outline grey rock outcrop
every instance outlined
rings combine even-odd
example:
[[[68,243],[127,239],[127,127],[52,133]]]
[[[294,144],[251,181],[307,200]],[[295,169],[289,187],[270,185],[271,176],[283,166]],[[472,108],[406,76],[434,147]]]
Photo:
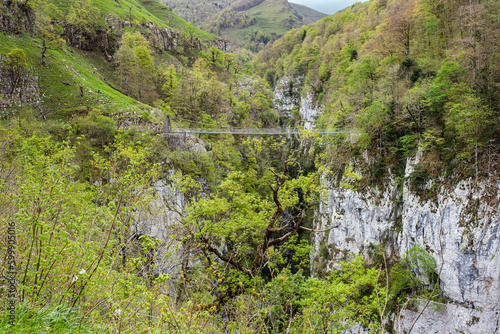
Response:
[[[403,184],[393,176],[387,179],[384,186],[361,191],[332,186],[319,208],[315,219],[314,228],[319,230],[337,226],[328,232],[315,234],[313,241],[315,249],[312,271],[318,274],[338,267],[338,261],[350,254],[361,254],[367,257],[377,247],[382,246],[388,256],[402,256],[417,243],[436,260],[437,268],[442,268],[439,282],[441,291],[447,300],[446,304],[431,303],[430,307],[426,308],[414,326],[412,333],[500,333],[500,195],[497,181],[485,180],[475,187],[475,180],[470,179],[451,185],[443,180],[431,180],[424,186],[434,195],[425,198],[412,191],[408,179],[419,160],[418,156],[408,160]],[[304,126],[313,127],[321,111],[310,94],[302,92],[302,78],[284,77],[276,83],[274,105],[284,118],[290,117],[298,109]],[[415,309],[406,310],[400,315],[391,315],[397,333],[406,333],[413,323],[422,307],[423,303]]]
[[[214,39],[212,42],[212,46],[213,46],[220,50],[224,52],[229,52],[231,49],[231,42],[227,40],[223,39]]]
[[[373,190],[361,192],[339,188],[331,190],[319,210],[320,216],[316,223],[318,229],[336,225],[340,226],[330,231],[327,237],[315,236],[315,246],[317,250],[323,247],[330,251],[330,261],[326,269],[335,267],[335,260],[348,253],[366,255],[372,245],[385,245],[387,255],[395,254],[404,255],[414,244],[419,244],[436,259],[438,269],[442,266],[440,278],[440,287],[444,295],[449,301],[440,311],[432,308],[426,309],[416,324],[413,333],[500,333],[498,318],[500,311],[500,222],[499,207],[496,200],[499,196],[497,187],[484,182],[478,187],[473,187],[474,180],[464,180],[454,186],[443,184],[437,185],[434,198],[425,200],[410,190],[407,181],[400,191],[395,181],[391,180],[383,190]],[[417,313],[407,310],[402,316],[400,327],[408,329]],[[406,171],[406,178],[411,174],[414,161],[409,160]]]
[[[34,31],[34,25],[36,17],[34,11],[26,3],[14,1],[7,1],[3,0],[3,7],[0,11],[0,31],[9,34],[21,34],[26,32],[31,33]]]
[[[312,94],[308,92],[301,94],[302,88],[302,77],[297,78],[285,76],[277,82],[274,92],[274,106],[276,110],[278,110],[283,117],[288,118],[292,117],[294,111],[298,109],[298,114],[300,115],[301,125],[307,129],[313,129],[320,114],[321,110],[314,99]]]
[[[12,85],[7,74],[2,71],[2,67],[6,57],[0,55],[0,94],[3,98],[0,101],[0,113],[4,113],[12,111],[12,107],[19,106],[22,104],[27,103],[33,106],[39,106],[41,99],[41,94],[38,82],[39,78],[32,69],[27,70],[25,74],[21,77],[16,86],[12,89],[11,85]]]
[[[213,46],[223,51],[228,51],[231,49],[231,45],[229,41],[222,39],[214,39],[210,45],[205,45],[201,40],[196,37],[182,34],[180,31],[166,27],[160,27],[150,22],[144,22],[139,24],[138,27],[136,23],[126,20],[125,20],[113,15],[105,15],[106,26],[108,27],[108,34],[115,34],[119,37],[127,28],[134,29],[138,28],[142,35],[149,41],[151,46],[158,52],[167,51],[177,53],[186,53],[187,50],[206,50],[208,47]]]

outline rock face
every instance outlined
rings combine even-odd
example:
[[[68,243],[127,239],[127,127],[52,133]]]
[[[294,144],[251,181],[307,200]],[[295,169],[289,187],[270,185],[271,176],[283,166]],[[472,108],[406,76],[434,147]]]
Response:
[[[200,50],[207,49],[207,47],[213,46],[225,52],[231,50],[231,45],[229,41],[222,39],[214,39],[209,46],[204,45],[199,39],[193,36],[185,36],[179,31],[165,27],[162,28],[150,22],[144,22],[138,27],[133,22],[121,19],[112,15],[105,15],[106,24],[109,28],[108,35],[110,34],[121,35],[126,28],[139,28],[144,37],[150,42],[150,44],[157,52],[168,51],[176,53],[187,53],[187,50]]]
[[[274,106],[280,113],[281,117],[291,117],[293,110],[297,108],[298,105],[300,105],[300,96],[301,78],[287,77],[283,77],[276,83],[276,87],[274,93]]]
[[[34,12],[29,6],[24,3],[15,1],[5,0],[3,2],[3,7],[0,11],[0,31],[9,34],[21,34],[26,32],[32,34],[36,16]]]
[[[434,190],[431,197],[423,198],[410,189],[409,180],[402,184],[390,176],[385,186],[362,191],[333,187],[320,205],[315,221],[315,230],[339,225],[328,232],[315,234],[313,241],[315,251],[312,271],[319,274],[338,267],[338,261],[348,254],[362,254],[368,258],[375,247],[382,245],[388,256],[402,256],[417,243],[436,260],[437,270],[441,268],[440,287],[448,301],[444,304],[433,303],[426,308],[412,329],[412,333],[500,333],[500,212],[498,184],[484,181],[474,188],[474,180],[464,180],[452,186],[440,180],[429,181],[424,187]],[[312,128],[322,110],[314,105],[312,94],[302,93],[301,78],[284,77],[276,83],[274,105],[284,118],[292,117],[298,111],[304,126]],[[409,330],[423,305],[418,309],[403,311],[398,324],[396,315],[392,315],[395,332],[404,333]],[[406,181],[414,170],[413,166],[418,162],[418,158],[408,159],[405,173]]]
[[[132,232],[139,236],[142,235],[148,235],[155,239],[162,241],[157,250],[157,255],[154,260],[156,266],[154,270],[156,274],[167,274],[173,279],[179,278],[180,273],[180,269],[179,265],[182,261],[182,252],[174,250],[180,246],[179,240],[174,239],[176,232],[174,226],[179,224],[179,217],[178,213],[167,208],[167,204],[181,211],[184,206],[184,195],[176,189],[171,187],[166,181],[160,180],[154,184],[153,190],[155,194],[152,200],[149,201],[149,211],[140,213],[137,218],[137,224],[132,228]],[[174,177],[174,171],[171,170],[169,176]]]
[[[106,30],[95,30],[95,34],[92,36],[85,36],[82,40],[78,34],[75,34],[74,29],[70,26],[65,26],[65,28],[63,36],[67,44],[83,50],[91,51],[94,50],[98,50],[102,52],[109,61],[111,57],[108,53],[109,44],[108,39],[108,35]]]
[[[6,58],[0,55],[0,94],[3,98],[0,101],[0,113],[5,113],[12,111],[12,107],[19,106],[23,103],[28,103],[34,106],[38,106],[41,100],[40,88],[38,82],[39,77],[35,75],[32,69],[27,70],[25,74],[22,76],[13,90],[11,86],[12,84],[8,74],[1,70]]]
[[[474,309],[452,303],[447,303],[441,311],[438,304],[426,309],[413,328],[411,334],[420,334],[437,333],[441,334],[450,333],[460,333],[479,334],[490,333],[494,334],[499,332],[500,328],[500,312],[498,309],[489,311],[485,310]],[[406,310],[403,315],[400,323],[399,332],[406,333],[409,329],[418,313]]]
[[[320,114],[320,109],[316,105],[316,104],[313,100],[313,95],[308,92],[303,95],[300,100],[300,105],[299,112],[300,116],[303,121],[303,126],[307,129],[313,129]]]
[[[393,223],[396,218],[394,203],[397,198],[397,187],[383,191],[374,190],[370,193],[359,193],[350,189],[330,189],[328,195],[320,205],[317,223],[317,230],[334,226],[338,226],[325,235],[320,234],[315,235],[314,244],[316,249],[327,247],[330,256],[328,269],[335,265],[335,261],[343,258],[347,252],[354,254],[363,254],[375,245],[385,244],[390,254],[394,253],[397,246],[393,240]],[[380,201],[372,200],[376,198]]]
[[[339,225],[326,236],[317,235],[314,239],[316,250],[325,249],[329,255],[326,269],[335,267],[335,261],[347,253],[367,255],[374,245],[384,245],[387,254],[403,255],[417,243],[436,259],[438,269],[442,266],[439,286],[449,301],[440,311],[433,307],[426,309],[416,324],[413,333],[500,333],[500,213],[498,202],[498,186],[483,182],[479,187],[473,188],[474,180],[465,180],[453,186],[438,183],[432,199],[424,199],[411,191],[408,182],[401,187],[391,179],[383,190],[372,189],[368,192],[357,192],[350,189],[332,189],[320,208],[316,225],[318,229]],[[408,330],[417,313],[406,310],[401,319],[401,328]],[[406,178],[412,173],[415,161],[409,159],[405,173]],[[430,189],[431,182],[425,186]]]
[[[274,106],[280,113],[282,117],[289,118],[293,116],[295,111],[298,109],[298,114],[301,120],[301,124],[300,125],[308,129],[314,128],[314,126],[320,114],[320,109],[315,102],[312,94],[308,92],[301,94],[302,78],[284,77],[277,82],[274,94]]]
[[[231,45],[230,41],[222,39],[214,39],[212,42],[212,46],[213,46],[220,50],[224,52],[229,52],[231,49]]]
[[[200,50],[202,49],[202,45],[199,39],[195,38],[185,38],[179,31],[168,28],[161,28],[150,22],[143,22],[138,26],[134,23],[130,21],[121,19],[113,15],[106,15],[105,18],[106,25],[108,28],[108,35],[116,35],[118,38],[124,32],[126,28],[138,28],[146,39],[150,42],[151,47],[159,52],[164,51],[168,51],[180,53],[183,53],[185,48]]]

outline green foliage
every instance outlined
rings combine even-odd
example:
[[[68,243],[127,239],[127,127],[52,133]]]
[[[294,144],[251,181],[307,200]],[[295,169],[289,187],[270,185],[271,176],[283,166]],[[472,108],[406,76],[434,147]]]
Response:
[[[61,36],[63,29],[59,22],[62,18],[62,11],[53,4],[46,2],[42,2],[36,9],[36,24],[42,43],[40,61],[40,65],[45,65],[45,54],[48,49],[57,48],[61,48],[65,43]]]
[[[48,136],[35,134],[27,138],[14,137],[16,144],[5,149],[2,163],[9,167],[10,173],[2,173],[2,184],[11,177],[8,186],[1,188],[0,201],[4,208],[1,215],[2,221],[14,221],[16,225],[16,251],[19,256],[17,263],[19,300],[32,304],[43,304],[54,310],[51,314],[55,316],[59,313],[58,308],[76,307],[92,312],[98,299],[105,297],[119,280],[136,280],[133,275],[128,278],[128,270],[133,274],[132,260],[141,254],[128,253],[131,263],[123,262],[128,269],[120,273],[115,266],[120,240],[130,240],[130,227],[135,212],[146,205],[151,198],[148,188],[152,179],[156,176],[156,168],[147,161],[147,150],[120,142],[107,148],[109,158],[105,159],[96,153],[91,154],[92,167],[89,183],[78,181],[76,175],[80,167],[75,163],[78,150],[67,142],[54,142]],[[41,323],[56,331],[69,330],[73,327],[68,312],[65,321],[55,320]],[[19,317],[19,326],[36,326],[29,321]],[[143,289],[138,281],[137,289]]]
[[[403,260],[396,263],[390,270],[390,293],[396,297],[400,298],[400,302],[407,298],[405,297],[411,294],[416,286],[417,286],[418,282],[414,275],[408,267],[408,261]]]
[[[430,285],[436,282],[437,278],[437,268],[436,261],[433,256],[428,253],[423,249],[421,245],[417,243],[413,247],[409,249],[404,259],[407,263],[409,268],[413,273],[416,277],[419,284]]]
[[[381,272],[376,268],[366,269],[363,259],[359,256],[348,262],[342,262],[342,270],[332,272],[328,281],[310,278],[304,288],[305,292],[301,303],[303,307],[301,318],[301,322],[310,326],[316,331],[341,331],[346,330],[354,324],[359,322],[365,327],[375,331],[380,330],[381,326],[380,322],[386,298],[392,298],[388,295],[387,288],[381,287],[378,281]]]
[[[179,85],[175,68],[171,63],[168,67],[166,63],[162,63],[158,74],[161,78],[162,86],[161,90],[164,95],[165,102],[168,103],[173,96],[175,91]]]
[[[91,0],[75,0],[70,6],[68,13],[66,16],[66,24],[70,27],[72,35],[76,33],[80,49],[82,47],[82,43],[89,39],[95,37],[99,16],[100,12],[98,8],[93,5]]]
[[[86,117],[80,118],[75,122],[75,126],[73,129],[75,135],[80,136],[84,136],[88,141],[84,143],[95,149],[103,149],[107,146],[113,143],[116,131],[114,121],[110,118],[105,116],[97,109],[92,109]]]
[[[347,166],[343,176],[342,180],[339,185],[345,188],[350,189],[354,188],[355,184],[363,178],[360,175],[355,172],[353,166]]]
[[[411,188],[416,192],[417,192],[421,193],[425,191],[425,186],[428,181],[429,181],[430,177],[428,170],[428,165],[424,163],[419,163],[414,165],[414,169],[412,173],[410,174],[409,179],[409,183]]]
[[[220,50],[213,46],[208,50],[208,53],[206,59],[211,66],[211,70],[214,70],[221,69],[223,64],[224,58],[224,53]]]
[[[1,71],[9,85],[10,86],[8,90],[9,95],[13,95],[16,90],[21,87],[19,94],[22,95],[22,88],[21,86],[24,78],[27,74],[27,59],[24,50],[19,48],[14,48],[8,53],[6,57],[6,61],[2,64]]]
[[[477,4],[478,11],[465,14],[469,23],[460,24],[466,18],[460,15],[464,5],[456,2],[447,2],[437,7],[426,1],[407,2],[396,1],[388,5],[379,3],[360,3],[310,25],[289,32],[258,54],[252,64],[263,76],[269,71],[279,78],[304,76],[299,90],[313,91],[319,104],[323,106],[322,127],[360,134],[345,140],[342,135],[325,137],[324,141],[331,150],[331,163],[340,173],[353,159],[360,170],[370,174],[374,181],[380,173],[370,173],[379,165],[387,169],[400,169],[407,157],[422,149],[428,152],[423,157],[432,175],[438,175],[450,162],[460,169],[472,171],[479,177],[485,165],[480,161],[490,155],[485,148],[488,140],[497,141],[495,116],[499,113],[499,96],[483,85],[488,81],[488,87],[498,86],[494,78],[484,73],[498,73],[494,66],[498,59],[498,45],[494,41],[499,29],[494,17],[493,0]],[[477,53],[479,49],[492,55],[478,62]],[[483,39],[479,39],[471,32],[478,28]],[[466,177],[471,172],[460,173]],[[470,44],[462,44],[467,39]]]
[[[264,75],[264,78],[268,83],[271,87],[274,87],[274,77],[270,69],[267,69]]]
[[[484,144],[480,142],[486,131],[494,122],[492,118],[493,113],[489,107],[482,104],[480,99],[469,89],[462,89],[459,101],[456,100],[448,104],[449,109],[446,119],[446,127],[450,130],[454,132],[456,137],[465,144],[465,150],[457,156],[463,159],[469,159],[472,150],[476,149]]]
[[[279,332],[284,330],[288,326],[291,319],[291,315],[297,314],[300,310],[303,303],[303,299],[306,294],[305,289],[307,285],[305,277],[299,272],[294,274],[288,269],[284,269],[271,281],[265,285],[263,292],[263,299],[268,301],[264,307],[259,310],[264,323],[266,323],[268,328],[273,329],[273,332]]]
[[[140,32],[126,32],[122,37],[121,45],[116,54],[121,84],[126,93],[139,100],[152,102],[157,97],[152,83],[155,67],[154,63],[153,52],[148,42]]]
[[[18,304],[16,311],[16,322],[15,326],[8,325],[9,319],[6,313],[2,313],[0,317],[0,329],[2,333],[13,334],[50,333],[58,334],[79,333],[84,334],[105,333],[109,333],[109,331],[97,325],[81,322],[76,312],[73,310],[59,306],[52,309],[40,309],[29,303]]]
[[[324,62],[322,62],[319,68],[319,78],[322,82],[326,83],[329,79],[331,74],[329,66]]]

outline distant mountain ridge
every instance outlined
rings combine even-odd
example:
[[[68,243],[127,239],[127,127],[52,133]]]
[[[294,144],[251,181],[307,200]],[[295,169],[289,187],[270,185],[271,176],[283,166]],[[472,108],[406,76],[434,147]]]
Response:
[[[234,43],[256,52],[269,42],[281,36],[289,30],[303,25],[312,23],[327,16],[305,6],[295,4],[291,4],[286,0],[217,0],[212,2],[208,1],[188,0],[161,0],[177,14],[205,31],[213,33],[230,40]]]
[[[245,11],[258,5],[264,2],[266,0],[241,0],[237,2],[230,6],[230,9],[236,11]]]
[[[303,5],[290,2],[290,6],[302,17],[303,24],[306,25],[313,23],[329,15],[325,14]]]

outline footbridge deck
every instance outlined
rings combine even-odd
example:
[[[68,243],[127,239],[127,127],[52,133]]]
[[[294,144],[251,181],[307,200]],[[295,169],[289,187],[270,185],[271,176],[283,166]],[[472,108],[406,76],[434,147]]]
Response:
[[[225,127],[216,125],[208,124],[211,127],[197,128],[191,128],[173,127],[171,126],[170,117],[177,118],[173,116],[166,115],[163,130],[165,134],[173,133],[176,134],[221,134],[244,135],[274,135],[281,136],[302,134],[308,131],[321,135],[330,134],[354,134],[354,132],[347,132],[324,130],[292,129],[278,128],[256,128],[234,127]],[[201,123],[199,122],[184,120],[193,123]]]

